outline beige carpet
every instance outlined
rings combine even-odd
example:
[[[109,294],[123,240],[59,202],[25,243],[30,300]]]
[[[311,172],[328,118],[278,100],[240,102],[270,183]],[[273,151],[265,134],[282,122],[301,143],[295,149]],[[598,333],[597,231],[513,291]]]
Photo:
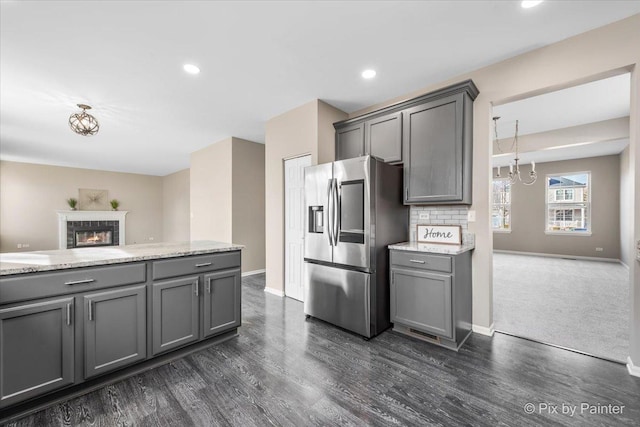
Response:
[[[494,253],[494,317],[495,329],[519,336],[570,348],[625,363],[629,352],[629,331],[630,313],[629,272],[623,265],[614,263],[498,253]]]

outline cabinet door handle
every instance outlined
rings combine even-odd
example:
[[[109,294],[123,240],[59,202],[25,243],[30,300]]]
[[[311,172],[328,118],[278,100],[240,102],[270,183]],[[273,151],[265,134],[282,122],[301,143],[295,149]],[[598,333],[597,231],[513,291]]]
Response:
[[[209,279],[211,278],[207,279],[207,293],[211,294],[211,279]]]
[[[195,264],[195,267],[198,268],[204,267],[212,265],[212,262],[208,262],[204,263],[201,263]]]
[[[89,301],[88,309],[88,313],[89,321],[90,321],[94,320],[93,311],[93,301]]]
[[[67,314],[66,322],[67,326],[70,326],[71,324],[71,303],[68,303],[66,306],[66,316]]]
[[[90,283],[95,282],[95,279],[93,279],[89,278],[91,279],[86,279],[74,281],[70,281],[63,283],[66,285],[74,285]]]
[[[410,259],[410,262],[414,263],[425,264],[425,261],[421,260],[418,260]]]
[[[195,296],[198,297],[199,295],[199,280],[195,282]]]

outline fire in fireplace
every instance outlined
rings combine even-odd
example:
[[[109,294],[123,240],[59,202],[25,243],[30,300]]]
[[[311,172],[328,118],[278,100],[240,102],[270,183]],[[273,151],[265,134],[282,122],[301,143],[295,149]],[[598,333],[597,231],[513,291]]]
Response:
[[[94,228],[93,230],[81,231],[76,230],[75,233],[74,243],[74,247],[97,246],[109,246],[113,245],[113,230],[107,229],[98,230]]]

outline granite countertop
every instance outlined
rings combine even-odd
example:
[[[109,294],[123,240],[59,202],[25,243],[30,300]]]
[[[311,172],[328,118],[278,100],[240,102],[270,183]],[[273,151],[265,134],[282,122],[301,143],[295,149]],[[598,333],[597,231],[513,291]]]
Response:
[[[425,243],[419,243],[415,241],[409,241],[411,242],[406,242],[388,245],[389,249],[408,251],[443,254],[456,255],[475,249],[475,243],[464,243],[461,245],[439,244]]]
[[[12,253],[0,253],[0,276],[84,267],[123,263],[184,256],[241,250],[245,246],[229,243],[202,240],[204,241],[153,243],[118,246],[40,251]]]

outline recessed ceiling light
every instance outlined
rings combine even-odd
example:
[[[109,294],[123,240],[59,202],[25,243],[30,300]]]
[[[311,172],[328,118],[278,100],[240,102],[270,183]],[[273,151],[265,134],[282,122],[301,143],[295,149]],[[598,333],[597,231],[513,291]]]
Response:
[[[186,72],[190,74],[198,74],[200,73],[200,69],[196,66],[192,64],[185,64],[183,67]]]
[[[370,79],[376,76],[376,71],[372,69],[367,69],[362,72],[362,77],[366,79]]]
[[[544,1],[542,0],[523,0],[521,3],[521,7],[524,8],[531,8],[536,6],[542,3]]]

